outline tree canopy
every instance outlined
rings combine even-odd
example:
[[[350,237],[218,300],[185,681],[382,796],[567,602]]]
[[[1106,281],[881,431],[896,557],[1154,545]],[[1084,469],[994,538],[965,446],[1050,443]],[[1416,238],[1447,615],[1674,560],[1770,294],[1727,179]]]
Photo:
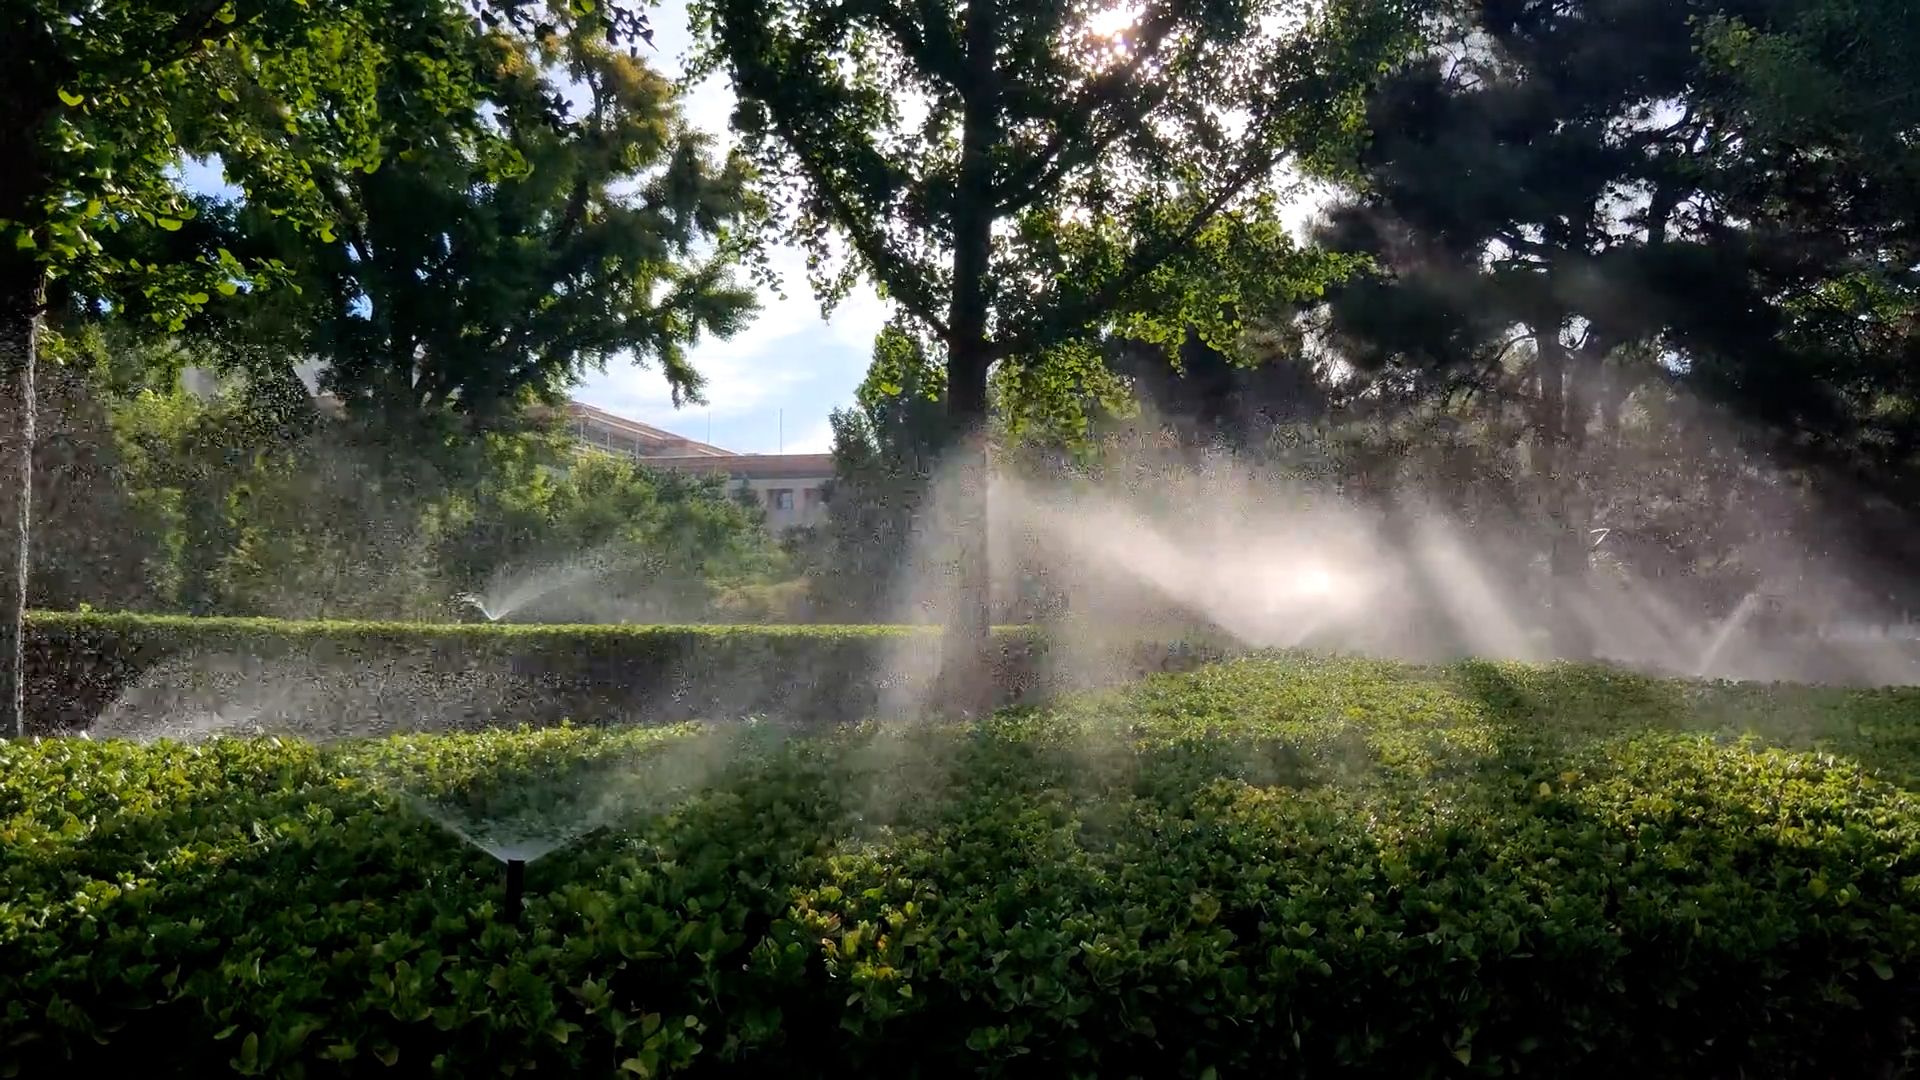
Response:
[[[324,231],[294,232],[254,206],[231,212],[193,241],[279,260],[300,289],[297,297],[238,295],[209,315],[217,320],[267,323],[253,330],[324,364],[320,382],[355,415],[379,420],[388,432],[433,433],[456,419],[472,429],[499,426],[529,402],[555,403],[580,375],[617,357],[658,364],[678,398],[699,399],[700,381],[685,352],[705,335],[731,335],[754,308],[753,294],[732,276],[742,248],[732,226],[749,208],[741,162],[717,162],[704,138],[683,125],[668,82],[594,33],[545,29],[539,38],[494,31],[462,40],[453,56],[473,69],[474,97],[459,109],[424,106],[418,88],[404,77],[381,81],[376,96],[395,133],[392,166],[368,172],[322,166],[320,180],[327,205]]]
[[[1283,165],[1318,167],[1363,133],[1363,89],[1408,41],[1408,12],[1392,2],[1186,2],[1029,4],[997,0],[699,0],[691,7],[707,38],[706,66],[726,71],[739,98],[735,129],[775,193],[775,210],[811,254],[814,282],[829,305],[862,277],[872,282],[944,352],[949,431],[956,463],[956,525],[963,538],[956,574],[955,628],[975,651],[985,644],[987,610],[983,435],[990,372],[998,364],[1007,390],[1034,396],[1053,388],[1101,389],[1100,338],[1112,328],[1173,349],[1193,327],[1222,347],[1232,344],[1239,309],[1322,289],[1341,264],[1292,247],[1278,221],[1275,193]]]

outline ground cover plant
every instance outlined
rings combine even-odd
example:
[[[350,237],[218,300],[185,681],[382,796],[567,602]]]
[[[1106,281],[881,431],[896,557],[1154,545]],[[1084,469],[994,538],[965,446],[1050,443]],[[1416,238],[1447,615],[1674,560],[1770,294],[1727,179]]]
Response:
[[[810,737],[756,725],[490,732],[323,746],[271,739],[184,744],[65,740],[0,745],[0,1072],[31,1076],[84,1067],[195,1075],[635,1074],[1188,1075],[1895,1075],[1907,1070],[1920,988],[1920,692],[1682,685],[1602,669],[1469,663],[1440,668],[1282,656],[1251,658],[970,724],[855,725]],[[499,864],[409,806],[418,790],[483,809],[509,778],[548,768],[626,793],[603,826],[530,867],[523,922],[503,921]]]

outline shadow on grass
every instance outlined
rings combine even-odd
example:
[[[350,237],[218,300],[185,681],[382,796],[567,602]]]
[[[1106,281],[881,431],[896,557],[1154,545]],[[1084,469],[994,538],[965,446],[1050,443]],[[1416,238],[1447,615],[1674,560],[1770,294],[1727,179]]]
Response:
[[[1749,738],[1780,749],[1838,754],[1885,780],[1913,789],[1920,786],[1920,688],[1844,689],[1782,684],[1711,682],[1658,679],[1596,665],[1533,666],[1468,660],[1446,670],[1446,679],[1457,691],[1477,703],[1499,731],[1503,745],[1510,754],[1623,737],[1645,732],[1686,732],[1708,734],[1729,740]]]

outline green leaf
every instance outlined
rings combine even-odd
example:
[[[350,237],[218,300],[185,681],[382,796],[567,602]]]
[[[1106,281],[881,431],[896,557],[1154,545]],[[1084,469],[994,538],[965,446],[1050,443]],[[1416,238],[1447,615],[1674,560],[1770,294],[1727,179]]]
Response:
[[[230,297],[236,295],[238,291],[238,285],[230,281],[222,281],[216,284],[215,288],[221,295]]]
[[[1894,970],[1890,963],[1883,959],[1870,960],[1870,965],[1875,974],[1883,981],[1891,981],[1894,976]]]
[[[184,223],[181,219],[164,216],[156,218],[155,223],[162,229],[169,232],[176,231],[182,228]]]
[[[59,89],[58,94],[61,101],[69,107],[79,107],[85,100],[83,95],[71,93],[64,89]]]

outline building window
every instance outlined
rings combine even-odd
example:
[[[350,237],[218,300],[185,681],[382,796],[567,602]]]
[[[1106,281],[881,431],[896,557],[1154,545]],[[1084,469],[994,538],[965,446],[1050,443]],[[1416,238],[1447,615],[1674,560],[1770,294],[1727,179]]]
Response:
[[[768,493],[768,503],[773,510],[790,511],[794,508],[793,490],[789,489],[771,489]]]

